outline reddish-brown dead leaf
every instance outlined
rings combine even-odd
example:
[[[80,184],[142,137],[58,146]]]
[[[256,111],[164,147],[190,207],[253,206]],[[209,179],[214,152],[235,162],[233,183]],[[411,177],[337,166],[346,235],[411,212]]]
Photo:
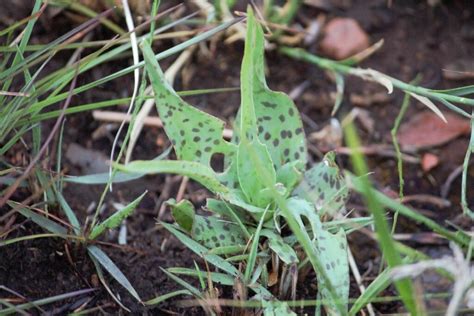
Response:
[[[428,172],[439,164],[439,159],[436,155],[429,153],[425,153],[422,158],[421,163],[422,169],[424,172]]]
[[[362,51],[370,46],[370,42],[368,36],[358,23],[358,22],[350,18],[334,18],[324,27],[324,37],[320,45],[321,50],[330,57],[339,60],[344,59]]]
[[[408,149],[413,150],[432,147],[442,145],[462,135],[469,134],[470,132],[470,121],[459,116],[448,112],[443,113],[448,123],[445,123],[434,113],[430,111],[425,111],[415,115],[410,121],[402,125],[398,135],[398,140],[403,149]]]

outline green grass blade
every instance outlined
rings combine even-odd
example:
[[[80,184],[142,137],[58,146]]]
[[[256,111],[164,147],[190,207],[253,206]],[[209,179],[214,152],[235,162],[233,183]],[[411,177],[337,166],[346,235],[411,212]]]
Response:
[[[37,22],[39,15],[28,21],[28,22],[23,33],[19,46],[11,65],[5,70],[0,73],[0,78],[6,73],[13,67],[15,67],[24,62],[22,57],[24,53],[25,48],[29,42],[34,26]],[[32,16],[38,13],[40,10],[42,2],[41,0],[36,0],[32,12]],[[13,79],[13,78],[6,75],[3,77],[8,79],[3,86],[1,90],[8,91],[9,88]],[[3,102],[3,97],[0,97],[0,102],[4,103]]]
[[[186,290],[177,290],[157,297],[147,301],[143,302],[145,305],[150,306],[157,305],[171,298],[182,295],[192,295],[192,293],[190,291]]]
[[[89,175],[79,176],[68,176],[63,179],[64,181],[73,183],[82,184],[86,184],[90,185],[95,184],[104,184],[109,182],[110,178],[110,172],[94,174]],[[119,183],[126,182],[138,179],[146,175],[145,173],[140,173],[134,174],[122,172],[116,172],[113,176],[111,183]],[[167,158],[172,148],[168,146],[168,148],[164,150],[162,154],[152,160],[162,160]]]
[[[212,281],[212,282],[222,284],[220,285],[233,286],[235,283],[235,277],[224,273],[215,272],[197,271],[195,269],[183,268],[168,268],[167,270],[171,273],[179,275],[184,275],[199,278],[199,274],[207,279],[209,275]]]
[[[401,215],[411,219],[418,223],[425,225],[433,231],[450,240],[455,242],[464,247],[468,247],[471,239],[469,235],[462,231],[453,232],[443,227],[434,221],[420,214],[406,206],[392,199],[381,192],[374,189],[370,189],[375,199],[386,208],[390,209],[397,212]],[[353,189],[362,194],[362,181],[363,177],[352,177],[350,181],[353,183]]]
[[[86,17],[91,18],[96,18],[99,14],[93,10],[84,5],[77,1],[73,0],[53,0],[50,5],[56,5],[62,7],[66,6],[68,10],[74,11]],[[104,18],[100,20],[101,24],[102,24],[110,30],[118,34],[123,34],[127,32],[118,25],[109,19]]]
[[[15,238],[2,241],[0,241],[0,247],[1,247],[13,244],[19,242],[37,239],[44,238],[62,238],[68,240],[75,240],[84,241],[82,237],[74,235],[60,235],[53,233],[44,233],[46,234],[42,234],[28,235]]]
[[[67,235],[67,229],[53,221],[37,213],[32,211],[25,207],[19,207],[18,212],[24,216],[32,220],[32,221],[51,233],[61,235]],[[17,203],[7,202],[8,205],[13,208],[17,208],[20,204]]]
[[[72,225],[74,233],[77,235],[81,235],[81,226],[77,217],[63,196],[62,193],[56,190],[56,197],[70,224]]]
[[[126,311],[130,313],[131,311],[124,305],[122,303],[118,297],[113,293],[105,278],[101,265],[96,258],[91,255],[90,256],[91,260],[94,264],[97,275],[100,281],[106,290],[115,302],[122,308]]]
[[[167,223],[162,222],[161,224],[177,238],[181,242],[188,248],[201,257],[218,268],[226,272],[234,277],[240,275],[239,271],[235,267],[219,256],[211,254],[209,254],[209,249],[203,246],[175,228],[174,226]]]
[[[174,281],[180,285],[188,291],[193,295],[199,298],[203,299],[203,297],[199,289],[193,286],[179,277],[168,271],[167,270],[160,267],[161,270],[169,277]]]
[[[468,172],[470,158],[472,153],[474,153],[474,112],[473,110],[471,120],[471,132],[470,141],[466,153],[463,165],[462,180],[461,204],[464,214],[466,214],[472,218],[474,218],[474,213],[469,207],[467,200],[467,170]],[[470,185],[471,189],[472,189],[472,184]]]
[[[376,278],[356,300],[353,304],[349,312],[349,316],[354,316],[364,307],[368,304],[372,302],[372,299],[376,297],[376,296],[390,285],[391,280],[390,273],[391,269],[386,269],[376,277]]]
[[[463,96],[471,94],[474,94],[474,85],[470,85],[468,86],[460,87],[451,89],[439,90],[430,90],[437,93],[439,93],[450,94],[456,96]]]
[[[68,293],[62,294],[41,299],[35,301],[22,304],[12,307],[0,310],[0,315],[8,315],[12,314],[17,313],[18,310],[26,310],[35,307],[49,304],[69,299],[75,297],[93,292],[96,289],[84,289]]]
[[[260,234],[266,214],[268,210],[268,207],[263,214],[260,220],[257,228],[254,234],[253,235],[251,247],[249,253],[249,257],[247,261],[246,269],[244,275],[244,281],[248,284],[249,284],[252,273],[254,270],[257,256],[259,243],[260,239]]]
[[[391,131],[392,142],[394,146],[397,157],[397,165],[399,180],[399,194],[400,198],[403,198],[404,183],[403,170],[403,166],[402,153],[398,142],[397,135],[402,120],[410,104],[410,93],[405,93],[401,108],[395,120],[394,126]]]
[[[234,20],[224,23],[212,29],[202,33],[195,37],[155,55],[155,59],[158,61],[173,55],[214,35],[224,30],[230,26],[242,20],[243,19],[234,19]],[[72,96],[96,87],[115,79],[119,78],[132,72],[136,69],[144,66],[146,62],[142,61],[140,63],[130,66],[119,71],[87,84],[76,88],[72,92]],[[44,100],[37,103],[30,108],[31,112],[37,111],[49,105],[62,101],[68,97],[68,91],[54,96],[50,96]],[[59,82],[63,82],[65,78],[58,78]],[[73,74],[71,70],[71,79]]]
[[[360,143],[354,127],[352,124],[345,128],[345,135],[348,143],[353,152],[351,159],[353,166],[360,180],[359,187],[366,203],[374,218],[374,223],[378,241],[388,265],[392,268],[402,264],[402,260],[400,255],[396,249],[393,242],[388,224],[385,218],[382,206],[372,191],[372,187],[366,175],[369,173],[366,164],[362,155],[358,150]],[[402,297],[403,302],[408,311],[413,315],[418,315],[418,311],[416,305],[415,292],[411,280],[407,279],[403,279],[395,282],[395,286]]]
[[[93,245],[87,246],[88,253],[100,263],[110,275],[130,293],[133,297],[139,301],[141,300],[138,294],[131,284],[125,276],[121,271],[107,255],[101,249]]]

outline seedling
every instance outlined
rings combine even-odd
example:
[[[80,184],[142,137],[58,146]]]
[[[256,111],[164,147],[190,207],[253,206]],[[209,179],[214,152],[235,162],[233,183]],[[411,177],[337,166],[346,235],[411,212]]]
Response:
[[[20,214],[30,219],[50,233],[42,236],[27,236],[28,239],[44,237],[58,237],[70,241],[79,242],[83,244],[95,266],[100,279],[104,285],[108,290],[108,287],[102,272],[102,268],[109,272],[112,277],[120,284],[135,298],[140,301],[140,297],[126,277],[107,255],[94,240],[101,236],[107,229],[112,229],[118,227],[124,218],[130,215],[138,205],[146,192],[125,207],[119,210],[101,223],[87,229],[85,225],[81,226],[77,217],[61,193],[56,191],[56,198],[64,212],[70,225],[69,229],[62,224],[19,204],[12,202],[7,202],[12,209],[17,209]],[[21,237],[0,243],[0,247],[26,239]],[[109,292],[119,305],[128,310],[115,296],[109,289]]]
[[[341,222],[328,230],[321,220],[332,218],[343,211],[349,193],[345,180],[334,161],[334,153],[329,153],[322,162],[306,171],[307,153],[303,128],[297,108],[285,93],[271,91],[267,86],[264,75],[264,39],[262,30],[249,9],[244,55],[241,72],[241,106],[236,118],[232,141],[228,142],[222,138],[224,122],[195,108],[183,101],[166,81],[149,45],[142,47],[148,75],[153,86],[157,108],[166,132],[174,147],[178,160],[135,161],[126,165],[117,165],[118,170],[136,173],[174,173],[189,177],[202,184],[218,198],[207,199],[206,209],[211,215],[199,215],[190,201],[168,201],[177,225],[161,224],[188,247],[233,280],[238,280],[261,299],[273,300],[277,297],[268,289],[278,280],[280,298],[285,298],[291,289],[293,299],[298,271],[298,263],[308,258],[317,274],[319,295],[328,312],[342,314],[347,312],[349,285],[346,233]],[[209,163],[214,154],[224,154],[224,172],[216,172]],[[194,276],[209,277],[216,282],[223,281],[201,271]],[[282,262],[288,272],[281,275],[278,262]],[[267,303],[261,306],[266,310],[277,307]],[[241,299],[246,299],[246,290],[241,292]],[[188,294],[196,295],[190,287]],[[244,267],[243,273],[239,270],[238,266]]]

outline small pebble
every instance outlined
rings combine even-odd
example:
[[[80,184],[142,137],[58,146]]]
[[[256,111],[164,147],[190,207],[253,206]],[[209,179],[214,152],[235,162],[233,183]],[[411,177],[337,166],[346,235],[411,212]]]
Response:
[[[342,60],[362,51],[370,46],[370,42],[369,37],[365,31],[361,27],[358,22],[350,18],[333,18],[324,28],[324,37],[320,44],[320,49],[329,57],[338,60]]]

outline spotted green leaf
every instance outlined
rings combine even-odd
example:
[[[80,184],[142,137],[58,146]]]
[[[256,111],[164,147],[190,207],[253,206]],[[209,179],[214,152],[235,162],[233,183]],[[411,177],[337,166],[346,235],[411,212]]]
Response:
[[[232,155],[235,150],[235,146],[223,140],[222,135],[224,127],[224,122],[217,118],[197,109],[183,101],[165,79],[162,71],[149,45],[142,45],[143,53],[146,67],[154,92],[157,109],[164,126],[165,131],[174,146],[178,159],[183,160],[199,162],[209,167],[211,156],[215,153],[220,153]]]
[[[316,239],[315,243],[316,247],[316,251],[324,269],[336,292],[341,304],[347,308],[349,293],[349,269],[347,257],[347,242],[345,233],[343,229],[339,230],[339,233],[333,234],[324,230],[321,225],[316,232]],[[337,314],[337,310],[335,302],[333,302],[330,294],[325,285],[324,287],[324,280],[318,273],[318,286],[321,290],[322,298],[330,302],[326,307],[328,314],[335,315]]]
[[[308,201],[297,197],[293,197],[287,200],[288,207],[291,211],[290,216],[293,216],[299,224],[301,232],[307,238],[312,240],[313,247],[312,248],[318,259],[318,270],[317,268],[318,286],[322,298],[327,302],[325,306],[330,315],[338,315],[336,306],[345,306],[344,310],[347,310],[347,306],[349,289],[349,277],[347,255],[347,243],[344,230],[341,228],[337,234],[333,234],[325,230],[312,204]],[[339,301],[336,303],[329,291],[325,280],[329,281]],[[308,233],[309,230],[313,231],[313,235],[311,238]],[[305,222],[309,223],[310,229],[305,227]]]
[[[236,125],[242,124],[243,117],[247,124],[252,124],[252,128],[241,127],[240,131],[235,131],[234,142],[238,142],[241,132],[245,130],[257,131],[259,141],[266,145],[277,170],[286,163],[297,161],[302,163],[295,166],[302,172],[307,161],[307,152],[303,127],[299,113],[293,102],[286,94],[270,90],[267,85],[264,72],[264,38],[262,29],[255,19],[253,13],[249,10],[247,24],[246,49],[242,66],[241,76],[242,88],[242,106],[236,120]],[[247,104],[253,104],[253,108],[248,109]]]
[[[322,162],[315,165],[304,173],[304,178],[294,192],[295,195],[304,199],[314,204],[318,213],[322,215],[327,214],[332,216],[341,211],[344,207],[349,195],[348,188],[344,178],[335,162],[335,154],[332,152],[326,154]]]
[[[287,200],[287,205],[291,212],[293,216],[297,221],[302,231],[306,231],[308,230],[312,232],[316,231],[318,228],[318,223],[320,223],[320,219],[318,215],[315,210],[314,206],[308,201],[297,197],[292,197]],[[306,229],[305,222],[309,223],[311,229]],[[310,239],[314,241],[314,235]]]
[[[136,208],[143,198],[147,192],[144,192],[143,194],[126,206],[113,214],[101,223],[93,228],[89,236],[89,239],[94,239],[101,235],[106,229],[112,229],[117,227],[120,225],[124,218],[128,217]]]
[[[204,216],[196,215],[193,225],[191,235],[193,239],[203,244],[205,247],[210,248],[223,247],[239,245],[245,245],[246,241],[242,232],[239,226],[229,221],[223,220],[213,216]]]
[[[285,264],[289,265],[293,263],[298,263],[299,261],[295,251],[292,247],[285,242],[281,236],[273,231],[268,229],[263,229],[261,235],[268,238],[268,244],[270,248]]]
[[[240,125],[238,129],[241,134],[237,154],[237,172],[240,186],[248,202],[253,205],[265,208],[271,200],[267,196],[263,196],[262,191],[270,186],[274,186],[276,182],[276,175],[272,158],[266,145],[260,142],[257,137],[257,129],[254,100],[253,98],[254,92],[253,86],[255,67],[254,59],[255,45],[259,36],[264,36],[257,31],[258,24],[256,23],[251,10],[248,10],[248,21],[245,45],[241,71],[241,96],[240,119]]]
[[[234,221],[238,220],[244,223],[250,222],[251,218],[245,211],[240,208],[222,201],[214,199],[206,199],[206,209],[211,212],[218,214],[222,217],[233,220]]]
[[[239,226],[230,221],[221,219],[214,216],[203,216],[195,214],[194,206],[187,200],[183,200],[177,203],[174,199],[170,199],[166,203],[171,206],[172,213],[173,217],[178,225],[187,232],[190,233],[192,238],[208,248],[225,247],[232,246],[245,245],[246,243],[243,233]]]

